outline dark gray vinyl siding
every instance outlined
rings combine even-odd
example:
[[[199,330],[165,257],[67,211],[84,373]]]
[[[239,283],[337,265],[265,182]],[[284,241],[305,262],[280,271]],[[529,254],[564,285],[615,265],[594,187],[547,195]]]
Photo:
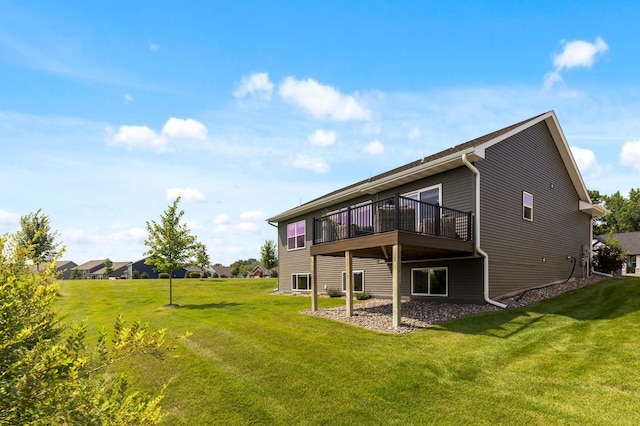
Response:
[[[442,183],[442,197],[441,204],[445,207],[467,212],[474,210],[473,192],[474,176],[466,167],[461,167],[452,170],[407,184],[398,187],[391,190],[380,193],[377,197],[382,198],[393,196],[396,192],[402,194],[437,185]]]
[[[403,295],[411,296],[412,299],[471,303],[482,303],[483,299],[482,258],[470,258],[472,259],[439,260],[424,262],[413,262],[402,264],[402,272],[401,286]],[[446,298],[437,296],[433,297],[419,296],[415,296],[411,295],[411,290],[412,269],[419,268],[439,268],[445,266],[448,270],[448,295]]]
[[[279,264],[278,271],[278,287],[279,291],[287,292],[292,290],[291,281],[291,275],[301,273],[310,273],[311,267],[310,248],[312,240],[311,230],[312,224],[312,216],[308,215],[288,222],[283,222],[278,225],[278,248]],[[301,220],[306,220],[306,243],[303,249],[288,250],[287,239],[287,225]]]
[[[545,123],[542,122],[486,150],[486,158],[475,165],[481,171],[481,246],[489,255],[489,270],[490,296],[495,297],[569,278],[572,266],[567,256],[574,256],[578,261],[573,276],[582,277],[580,261],[583,245],[589,244],[590,217],[579,211],[579,200],[578,196]],[[533,222],[522,219],[522,190],[534,195]]]
[[[312,219],[333,211],[360,203],[392,196],[396,193],[403,194],[435,185],[442,184],[442,204],[447,207],[465,211],[472,211],[474,206],[473,195],[474,176],[465,166],[441,174],[400,186],[392,190],[377,194],[361,196],[346,203],[337,204],[327,209],[279,224],[278,231],[279,275],[278,274],[279,290],[286,292],[291,291],[291,275],[295,273],[309,273],[311,269],[309,248],[312,240]],[[438,263],[450,267],[450,300],[476,301],[482,298],[481,268],[478,273],[477,260],[470,262],[442,262]],[[391,276],[391,264],[374,259],[354,258],[352,266],[354,271],[362,269],[365,273],[365,290],[376,297],[388,298],[392,297]],[[342,273],[345,269],[344,257],[319,256],[317,262],[318,294],[324,294],[329,288],[342,289]],[[306,248],[297,250],[287,250],[287,225],[303,219],[306,220]],[[410,296],[410,266],[403,265],[402,296]],[[473,279],[470,274],[477,274],[477,278]]]

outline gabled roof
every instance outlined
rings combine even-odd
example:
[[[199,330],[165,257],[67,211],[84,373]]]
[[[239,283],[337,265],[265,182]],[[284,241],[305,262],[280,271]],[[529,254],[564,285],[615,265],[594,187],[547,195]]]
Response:
[[[546,123],[577,193],[580,199],[579,209],[589,214],[603,216],[606,211],[600,206],[594,206],[590,198],[567,142],[561,129],[554,111],[549,111],[445,150],[332,192],[270,218],[266,221],[273,223],[277,223],[354,198],[363,194],[372,194],[413,181],[459,167],[463,166],[462,157],[465,153],[468,160],[472,162],[484,159],[486,149],[543,121]]]
[[[125,267],[127,267],[133,262],[112,262],[112,273],[117,271]],[[102,274],[106,274],[106,267],[97,270],[91,273],[94,274],[98,274],[96,275]]]
[[[93,268],[97,267],[103,264],[104,264],[105,259],[101,260],[91,260],[80,265],[76,267],[76,269],[83,270],[89,270]]]
[[[640,254],[640,232],[629,232],[625,233],[618,233],[611,235],[620,241],[623,250],[627,252],[631,255],[636,255]],[[597,238],[601,243],[606,243],[608,237],[607,233],[603,235],[598,235]]]
[[[224,275],[228,277],[231,275],[231,269],[233,269],[229,266],[213,266],[212,268],[214,272],[218,274],[219,275]]]

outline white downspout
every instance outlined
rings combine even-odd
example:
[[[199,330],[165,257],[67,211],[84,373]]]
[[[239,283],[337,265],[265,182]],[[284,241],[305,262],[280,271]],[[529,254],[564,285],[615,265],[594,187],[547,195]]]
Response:
[[[480,246],[480,171],[467,160],[466,153],[461,156],[462,161],[475,176],[476,180],[475,191],[476,191],[475,198],[475,222],[474,226],[475,232],[474,244],[476,252],[484,257],[484,264],[483,268],[484,276],[484,282],[483,286],[484,290],[484,300],[488,303],[505,309],[508,306],[504,304],[490,299],[489,294],[489,256]]]

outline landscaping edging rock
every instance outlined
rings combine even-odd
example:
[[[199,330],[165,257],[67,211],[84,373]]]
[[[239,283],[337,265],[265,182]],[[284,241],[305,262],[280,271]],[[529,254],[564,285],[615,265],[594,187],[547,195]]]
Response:
[[[301,312],[310,315],[333,319],[380,332],[391,333],[408,333],[437,324],[473,314],[500,310],[501,308],[488,304],[455,304],[414,300],[402,302],[402,324],[398,329],[394,329],[392,323],[392,305],[390,300],[374,298],[354,305],[352,317],[346,317],[346,310],[345,306],[318,309],[315,313],[308,309]],[[573,280],[566,283],[556,284],[537,289],[532,289],[518,295],[499,300],[507,305],[507,309],[517,308],[532,305],[543,300],[549,299],[570,291],[582,288],[601,281],[603,277],[593,276],[589,278]]]

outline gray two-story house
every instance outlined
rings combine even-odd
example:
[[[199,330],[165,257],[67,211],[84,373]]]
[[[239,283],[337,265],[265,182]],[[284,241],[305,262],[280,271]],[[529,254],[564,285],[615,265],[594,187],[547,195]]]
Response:
[[[351,315],[353,292],[365,291],[376,297],[393,299],[393,320],[395,327],[400,323],[402,298],[503,305],[498,299],[529,289],[588,275],[592,233],[592,217],[604,215],[603,207],[593,205],[554,112],[550,111],[478,138],[338,190],[269,218],[278,228],[279,290],[283,292],[309,292],[312,297],[312,309],[317,309],[317,295],[332,289],[343,290],[347,296],[347,315]]]

